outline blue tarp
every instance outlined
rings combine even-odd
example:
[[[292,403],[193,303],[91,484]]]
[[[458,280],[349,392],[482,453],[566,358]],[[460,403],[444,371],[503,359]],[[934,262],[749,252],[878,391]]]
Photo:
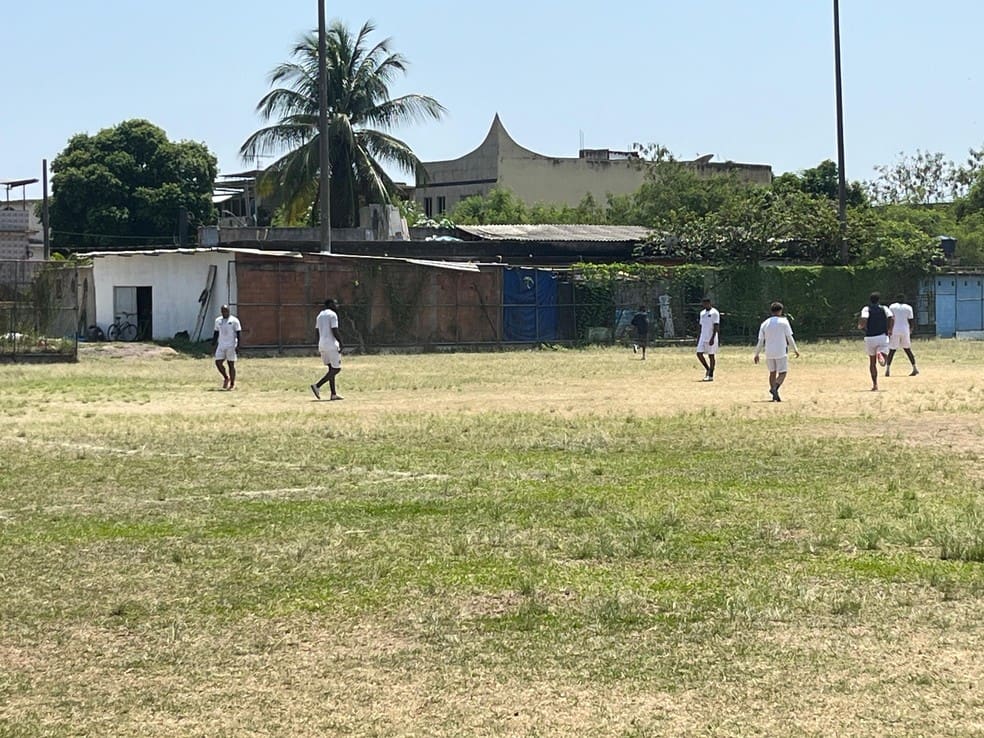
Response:
[[[527,342],[555,341],[557,337],[557,297],[558,293],[556,276],[552,271],[524,268],[507,268],[503,280],[503,321],[504,341]]]

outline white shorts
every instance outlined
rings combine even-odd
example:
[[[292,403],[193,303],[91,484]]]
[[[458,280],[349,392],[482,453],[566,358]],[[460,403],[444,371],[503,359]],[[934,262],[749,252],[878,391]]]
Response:
[[[900,348],[905,349],[911,348],[910,334],[906,332],[907,333],[894,332],[889,340],[889,350],[896,350]]]
[[[324,347],[320,348],[321,357],[324,365],[336,369],[340,369],[341,365],[341,354],[337,345],[330,347]]]
[[[696,352],[699,353],[704,353],[712,355],[716,355],[720,342],[719,338],[715,338],[714,343],[708,346],[709,339],[703,339],[703,338],[698,341]]]
[[[889,345],[888,335],[882,334],[877,336],[866,336],[864,340],[866,352],[869,357],[874,356],[879,352],[885,353],[888,349]]]
[[[766,365],[770,372],[785,373],[788,371],[788,356],[784,356],[779,358],[766,358]]]
[[[221,347],[216,349],[214,357],[216,361],[222,361],[235,362],[237,361],[236,348],[234,347]]]

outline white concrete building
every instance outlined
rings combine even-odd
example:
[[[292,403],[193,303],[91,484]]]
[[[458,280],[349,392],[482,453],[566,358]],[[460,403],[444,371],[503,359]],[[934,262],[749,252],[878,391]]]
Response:
[[[220,248],[178,249],[105,252],[91,252],[80,255],[92,259],[95,302],[95,320],[90,320],[105,332],[117,318],[124,315],[138,326],[138,340],[167,340],[184,331],[193,340],[210,339],[214,320],[222,304],[237,305],[235,253],[261,253],[266,256],[302,258],[299,253]]]

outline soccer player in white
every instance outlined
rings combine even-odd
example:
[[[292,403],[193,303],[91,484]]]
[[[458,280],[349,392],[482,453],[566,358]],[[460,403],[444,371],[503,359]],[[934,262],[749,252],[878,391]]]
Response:
[[[707,382],[713,381],[715,366],[715,356],[718,350],[719,340],[720,315],[718,310],[712,306],[710,298],[706,297],[701,301],[702,309],[699,315],[700,333],[696,351],[698,359],[704,367],[706,372],[703,381]]]
[[[231,315],[229,306],[224,304],[220,310],[221,315],[215,320],[212,342],[215,347],[214,359],[216,367],[223,378],[223,389],[231,390],[235,388],[237,352],[240,343],[241,325],[237,317]],[[228,374],[224,366],[224,362],[228,364]]]
[[[797,348],[789,320],[783,315],[784,305],[777,301],[772,303],[770,308],[771,316],[761,324],[758,335],[758,342],[754,356],[754,363],[759,364],[761,350],[765,348],[766,363],[769,370],[770,392],[773,402],[780,402],[779,389],[786,377],[788,369],[788,349],[791,347],[796,357],[800,355]]]
[[[337,394],[335,378],[341,370],[341,351],[343,347],[339,329],[339,321],[337,313],[337,304],[335,300],[329,298],[324,301],[324,308],[316,318],[316,330],[318,335],[319,349],[324,365],[328,367],[326,374],[315,384],[309,386],[316,398],[320,400],[320,387],[327,382],[330,388],[330,400],[342,400],[343,398]]]
[[[914,318],[913,308],[905,302],[904,294],[898,294],[897,301],[888,306],[894,317],[893,331],[889,341],[889,350],[886,360],[885,377],[890,376],[891,365],[897,349],[902,348],[910,361],[912,368],[909,376],[915,376],[919,374],[914,355],[911,349],[911,324]]]

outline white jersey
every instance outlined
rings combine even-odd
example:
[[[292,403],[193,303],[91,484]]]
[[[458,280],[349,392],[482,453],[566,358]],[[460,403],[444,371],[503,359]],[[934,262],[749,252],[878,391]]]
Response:
[[[236,346],[237,335],[241,330],[241,325],[239,320],[234,315],[227,318],[220,316],[215,319],[214,330],[218,332],[217,349],[230,349]]]
[[[786,317],[773,315],[761,324],[758,336],[758,345],[755,353],[759,353],[764,346],[766,359],[778,359],[787,356],[787,345],[797,352],[797,350],[791,326]]]
[[[860,315],[862,319],[868,319],[870,314],[868,304],[862,308]],[[879,306],[886,316],[886,318],[892,318],[894,317],[890,309],[883,305],[879,305]]]
[[[904,334],[908,335],[910,332],[910,321],[914,316],[913,308],[906,303],[900,302],[894,302],[889,308],[894,318],[893,334]]]
[[[718,309],[711,307],[705,310],[701,310],[699,318],[700,330],[699,342],[703,343],[709,341],[714,334],[714,326],[720,324],[720,315]]]
[[[323,352],[333,349],[338,350],[338,344],[335,332],[339,325],[338,317],[335,311],[326,308],[317,315],[316,325],[319,336],[319,350]]]

